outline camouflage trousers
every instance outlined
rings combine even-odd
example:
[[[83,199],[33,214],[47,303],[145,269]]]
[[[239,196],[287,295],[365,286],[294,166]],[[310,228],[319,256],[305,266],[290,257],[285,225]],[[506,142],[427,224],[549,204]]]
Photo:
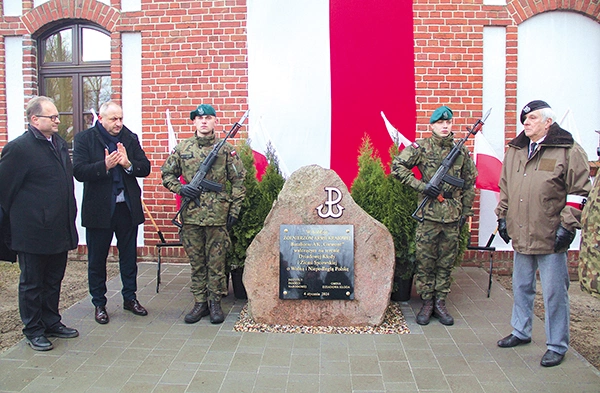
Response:
[[[205,302],[208,300],[220,300],[222,295],[227,295],[228,285],[226,271],[226,253],[231,244],[228,232],[224,226],[201,226],[184,224],[183,228],[180,233],[181,242],[190,260],[191,270],[191,285],[190,290],[194,296],[196,302]]]
[[[426,220],[419,224],[416,231],[416,255],[417,263],[415,277],[415,286],[418,294],[425,300],[433,298],[440,299],[446,299],[447,295],[450,291],[451,281],[451,274],[458,249],[460,233],[457,222],[445,224]]]

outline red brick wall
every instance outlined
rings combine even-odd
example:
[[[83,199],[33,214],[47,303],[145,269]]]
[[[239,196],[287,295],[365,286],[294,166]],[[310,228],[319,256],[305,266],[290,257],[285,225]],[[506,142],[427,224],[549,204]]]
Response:
[[[140,31],[142,36],[142,97],[144,114],[143,121],[145,150],[152,164],[153,171],[145,181],[144,199],[151,212],[156,223],[168,241],[177,241],[176,227],[170,222],[176,210],[174,195],[162,186],[160,168],[168,155],[168,142],[165,112],[170,109],[173,126],[180,139],[193,135],[189,113],[201,102],[212,103],[219,113],[220,130],[225,131],[247,110],[248,78],[246,39],[246,11],[245,0],[191,2],[143,1],[142,12],[125,13],[119,26],[119,31]],[[155,228],[148,219],[145,226],[145,242],[151,245],[159,241]],[[163,255],[183,255],[178,249],[163,249]],[[155,247],[147,246],[142,250],[141,255],[155,254]],[[247,135],[245,131],[238,135],[238,139]],[[194,4],[201,4],[201,7],[192,8]]]
[[[170,221],[176,209],[173,195],[161,186],[160,168],[168,154],[165,110],[170,109],[174,128],[180,138],[191,135],[192,130],[188,115],[199,102],[211,102],[221,114],[221,130],[227,130],[241,115],[248,105],[248,77],[246,31],[246,0],[211,0],[200,1],[142,0],[142,11],[120,13],[120,0],[112,0],[110,6],[91,0],[52,0],[33,10],[33,0],[23,0],[23,17],[0,17],[0,31],[1,35],[24,35],[25,99],[37,93],[37,81],[35,35],[53,23],[65,18],[90,20],[111,32],[112,57],[111,74],[115,101],[122,100],[122,69],[121,32],[140,32],[142,41],[142,124],[144,135],[144,147],[151,161],[153,170],[144,183],[144,200],[157,224],[170,242],[176,240],[176,231]],[[507,6],[484,6],[482,0],[413,0],[415,55],[415,73],[418,137],[425,131],[429,113],[442,103],[451,105],[456,115],[455,130],[463,130],[482,115],[483,31],[484,26],[505,26],[507,34],[506,57],[506,109],[507,139],[514,137],[516,132],[517,25],[532,16],[550,10],[572,10],[599,21],[600,2],[590,0],[509,0]],[[149,218],[145,224],[145,247],[139,250],[141,258],[155,254],[154,245],[159,239]],[[5,71],[3,63],[0,67],[0,130],[6,129],[6,92],[4,80]],[[487,257],[475,252],[469,252],[475,263],[485,263]],[[182,250],[165,250],[165,254],[183,257]],[[0,131],[0,147],[6,142],[6,133]],[[0,45],[0,58],[4,58],[4,41]],[[238,142],[247,136],[245,129],[238,136]],[[475,220],[472,234],[477,235],[478,225]],[[80,247],[78,252],[85,252],[85,247]]]

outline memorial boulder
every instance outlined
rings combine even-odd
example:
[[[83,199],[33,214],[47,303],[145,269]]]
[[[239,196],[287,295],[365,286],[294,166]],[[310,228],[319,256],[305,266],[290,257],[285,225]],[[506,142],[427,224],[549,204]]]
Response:
[[[265,221],[264,227],[247,249],[243,281],[248,295],[248,311],[254,322],[268,324],[318,326],[376,326],[381,324],[390,299],[394,269],[394,249],[392,237],[384,225],[371,217],[354,202],[345,184],[334,171],[314,165],[301,168],[292,174],[285,184]]]

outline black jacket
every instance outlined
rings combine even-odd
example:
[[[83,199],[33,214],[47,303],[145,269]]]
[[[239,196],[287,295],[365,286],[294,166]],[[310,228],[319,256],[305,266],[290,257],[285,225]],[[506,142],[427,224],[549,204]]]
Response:
[[[8,217],[8,213],[5,213],[1,205],[0,208],[0,261],[5,261],[16,262],[16,253],[10,249],[11,242],[10,237],[10,223]]]
[[[28,130],[22,135],[4,146],[0,160],[0,204],[9,214],[12,245],[12,250],[30,253],[51,255],[77,248],[78,237],[75,225],[76,205],[74,194],[73,169],[66,142],[59,135],[54,135],[56,150],[52,145],[39,131],[35,132],[30,125]]]
[[[121,131],[121,142],[126,149],[129,160],[134,166],[130,175],[119,165],[107,172],[105,164],[105,144],[98,127],[94,126],[76,135],[74,142],[73,161],[74,175],[77,180],[84,183],[84,187],[82,207],[82,226],[90,228],[110,228],[112,214],[116,200],[112,185],[113,181],[112,172],[116,170],[122,171],[126,201],[131,212],[133,225],[139,225],[145,221],[141,201],[141,190],[135,177],[147,177],[150,172],[150,163],[140,145],[137,135],[125,127]]]

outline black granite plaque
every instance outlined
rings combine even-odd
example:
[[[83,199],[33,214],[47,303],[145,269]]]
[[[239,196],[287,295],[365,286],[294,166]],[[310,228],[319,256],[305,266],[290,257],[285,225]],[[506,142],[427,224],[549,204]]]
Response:
[[[352,225],[280,225],[280,299],[309,299],[326,300],[335,299],[354,300],[354,237]]]

